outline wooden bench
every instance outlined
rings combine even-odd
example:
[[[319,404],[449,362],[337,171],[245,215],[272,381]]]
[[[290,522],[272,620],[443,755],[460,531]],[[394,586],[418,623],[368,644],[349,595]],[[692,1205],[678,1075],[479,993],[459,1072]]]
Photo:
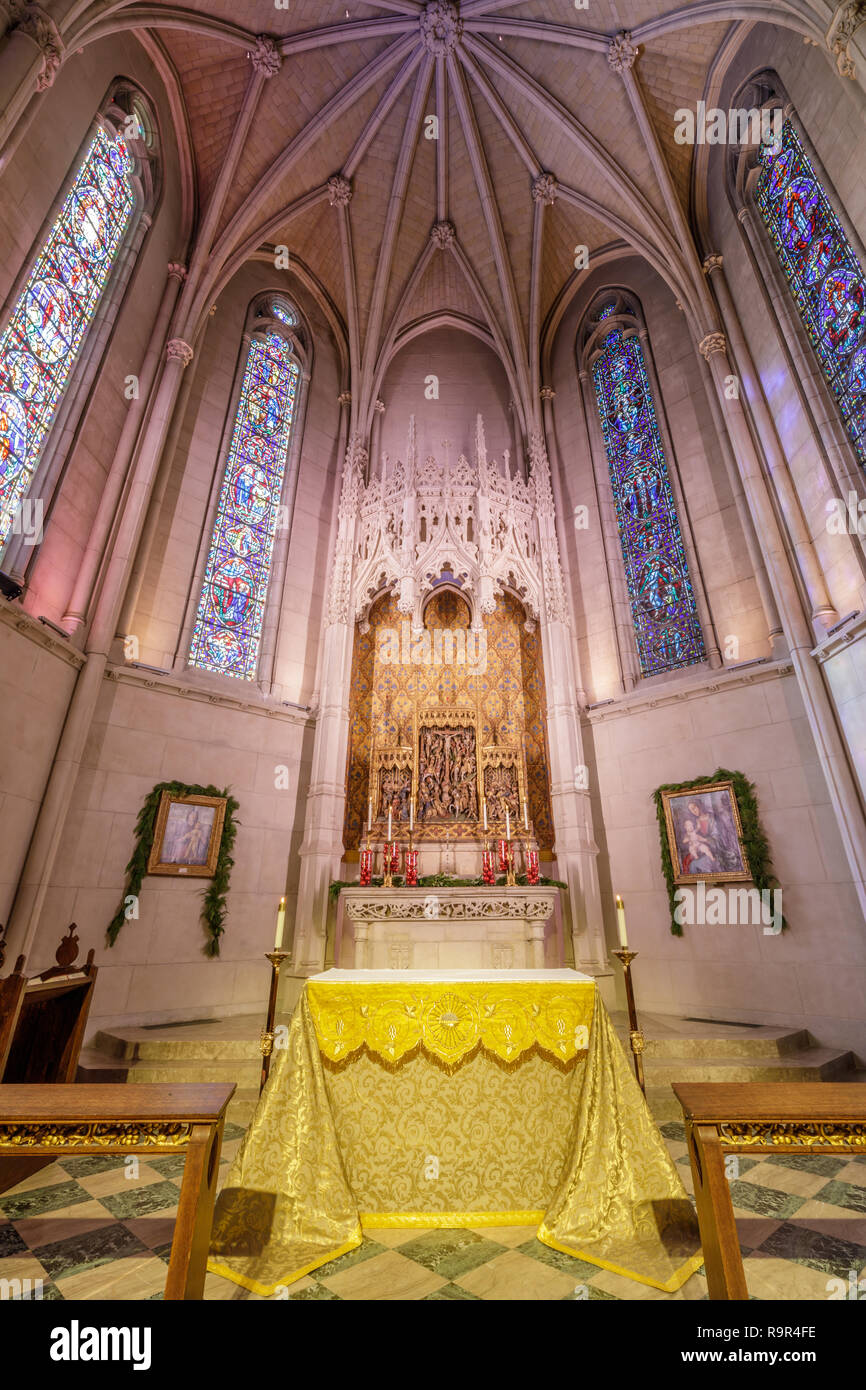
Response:
[[[236,1088],[234,1084],[48,1084],[44,1085],[0,1084],[0,1156],[46,1156],[56,1160],[67,1154],[137,1154],[142,1155],[185,1154],[185,1163],[164,1296],[166,1300],[196,1300],[202,1298],[226,1107]]]
[[[748,1300],[748,1296],[724,1156],[739,1153],[764,1156],[785,1153],[866,1156],[866,1085],[842,1083],[685,1083],[672,1085],[684,1112],[689,1152],[710,1300]]]

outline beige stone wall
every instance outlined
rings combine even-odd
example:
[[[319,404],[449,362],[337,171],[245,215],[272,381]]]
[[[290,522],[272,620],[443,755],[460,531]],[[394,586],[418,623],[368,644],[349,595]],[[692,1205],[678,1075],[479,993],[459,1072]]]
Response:
[[[521,449],[515,444],[514,420],[509,409],[511,393],[505,371],[493,351],[472,335],[447,326],[420,335],[395,355],[386,372],[381,393],[385,404],[379,453],[387,452],[392,460],[405,459],[409,416],[415,414],[419,458],[443,456],[442,439],[450,440],[449,455],[453,459],[460,453],[473,458],[477,413],[482,413],[489,456],[501,461],[505,450],[510,450],[513,470]],[[431,375],[437,378],[439,399],[427,399],[425,383]]]
[[[78,668],[71,653],[66,660],[57,647],[48,646],[51,636],[21,612],[20,605],[13,605],[0,598],[0,706],[3,712],[2,747],[0,754],[0,810],[4,827],[0,842],[0,922],[7,922],[45,784]],[[7,969],[15,963],[7,960]]]
[[[866,1052],[862,1002],[866,993],[862,917],[795,681],[775,668],[742,685],[733,674],[719,679],[711,692],[700,679],[680,682],[671,701],[652,706],[638,691],[615,710],[590,715],[601,816],[596,830],[602,849],[602,891],[609,901],[618,891],[627,905],[630,946],[641,954],[634,968],[638,1008],[677,1015],[806,1026],[821,1043]],[[651,795],[660,782],[678,782],[713,773],[719,766],[744,772],[755,784],[760,813],[783,892],[783,908],[790,930],[766,936],[761,925],[685,925],[683,937],[672,936],[660,855],[659,832]]]
[[[262,953],[272,948],[278,898],[288,891],[287,917],[293,921],[300,837],[313,731],[301,717],[251,704],[245,709],[218,707],[203,696],[182,696],[171,682],[149,686],[121,671],[119,680],[106,680],[76,788],[32,960],[34,970],[52,963],[60,925],[76,920],[83,951],[94,946],[100,971],[91,1014],[92,1022],[125,1018],[142,1020],[219,1016],[258,1009],[266,994],[268,968]],[[200,918],[200,900],[207,881],[161,876],[146,877],[141,891],[139,919],[127,921],[114,948],[106,948],[104,932],[123,896],[125,866],[133,848],[135,822],[144,798],[157,782],[171,780],[228,786],[240,803],[227,919],[219,959],[206,959],[202,950],[206,937]],[[286,785],[276,785],[280,767],[287,768]]]

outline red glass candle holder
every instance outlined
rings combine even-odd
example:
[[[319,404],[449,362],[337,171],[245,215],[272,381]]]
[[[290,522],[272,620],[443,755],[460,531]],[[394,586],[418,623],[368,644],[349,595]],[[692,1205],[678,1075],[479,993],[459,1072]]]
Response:
[[[526,862],[527,882],[531,885],[537,885],[539,878],[539,852],[535,849],[528,849],[526,852]]]
[[[374,852],[370,847],[361,850],[360,861],[360,886],[365,887],[370,886],[371,882]]]
[[[407,849],[406,854],[405,881],[407,886],[417,886],[418,880],[418,849]]]
[[[499,839],[498,844],[498,857],[499,871],[504,873],[507,869],[508,853],[508,841],[505,839]]]
[[[394,841],[386,841],[383,848],[383,862],[384,872],[393,874],[398,870],[400,859],[400,848],[398,842]]]
[[[494,856],[493,851],[486,847],[482,853],[482,880],[484,885],[491,886],[495,884]]]

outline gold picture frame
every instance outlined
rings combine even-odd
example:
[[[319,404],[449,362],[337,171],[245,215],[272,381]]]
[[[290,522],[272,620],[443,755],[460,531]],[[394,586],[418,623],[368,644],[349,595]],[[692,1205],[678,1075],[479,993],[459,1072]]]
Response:
[[[198,877],[213,877],[216,869],[226,813],[227,798],[193,794],[182,796],[163,790],[156,817],[153,841],[147,864],[147,874]],[[197,815],[192,808],[202,808]]]
[[[742,833],[742,827],[733,783],[727,780],[682,790],[662,791],[666,829],[675,885],[693,884],[702,881],[740,881],[752,879]]]

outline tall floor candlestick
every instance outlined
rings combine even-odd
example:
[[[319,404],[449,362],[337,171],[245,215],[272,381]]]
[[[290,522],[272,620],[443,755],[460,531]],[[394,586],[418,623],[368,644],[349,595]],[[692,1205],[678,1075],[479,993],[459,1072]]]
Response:
[[[631,1049],[633,1053],[635,1074],[642,1093],[646,1096],[646,1091],[642,1056],[645,1044],[643,1035],[638,1025],[631,973],[631,963],[638,953],[627,949],[620,949],[612,952],[621,962],[623,966],[630,1029],[629,1038]]]
[[[274,1027],[280,969],[283,962],[289,958],[291,952],[275,950],[265,954],[271,965],[271,979],[265,1027],[260,1038],[260,1049],[263,1058],[260,1085],[260,1094],[268,1078],[275,1036]]]

